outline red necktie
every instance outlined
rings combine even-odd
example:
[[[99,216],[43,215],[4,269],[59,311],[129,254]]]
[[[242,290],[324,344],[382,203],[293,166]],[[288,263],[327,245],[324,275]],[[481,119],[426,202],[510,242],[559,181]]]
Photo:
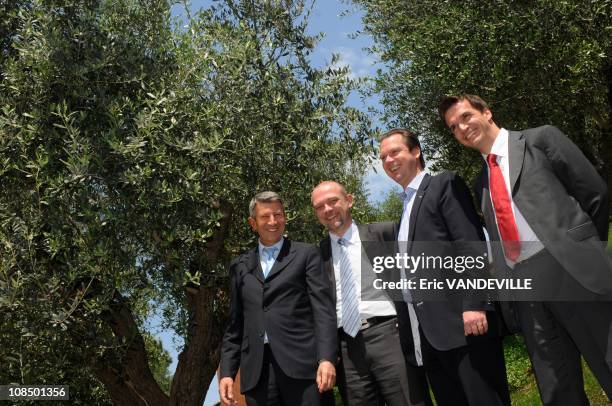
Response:
[[[520,254],[521,249],[520,244],[518,230],[512,210],[511,203],[502,172],[497,162],[495,153],[487,155],[487,161],[489,165],[489,183],[491,196],[497,221],[498,227],[503,244],[506,257],[512,261],[516,261]]]

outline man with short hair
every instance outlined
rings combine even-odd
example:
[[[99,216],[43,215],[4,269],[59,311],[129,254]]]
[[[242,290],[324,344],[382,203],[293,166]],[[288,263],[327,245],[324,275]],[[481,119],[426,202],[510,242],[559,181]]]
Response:
[[[581,354],[585,359],[607,395],[612,400],[612,304],[609,300],[612,289],[612,271],[609,258],[604,249],[608,234],[608,193],[606,185],[582,152],[558,128],[546,126],[520,131],[511,131],[498,127],[486,102],[478,96],[465,94],[443,98],[439,108],[440,115],[459,143],[480,152],[485,160],[475,187],[477,203],[481,206],[490,238],[500,243],[494,245],[495,272],[533,278],[537,297],[503,303],[506,324],[522,331],[535,373],[543,405],[589,405],[582,377]]]
[[[362,245],[368,252],[368,241],[395,241],[395,224],[389,223],[358,225],[353,221],[351,213],[353,198],[340,183],[325,180],[313,189],[310,199],[319,222],[326,227],[330,234],[320,244],[325,268],[334,287],[341,359],[338,383],[344,401],[351,406],[373,406],[380,404],[390,406],[431,405],[425,376],[417,367],[407,365],[403,356],[399,335],[397,314],[399,313],[384,291],[375,289],[371,280],[366,280],[368,276],[373,276],[370,259],[362,256]]]
[[[329,280],[323,269],[321,258],[315,246],[283,238],[285,226],[285,211],[281,198],[275,192],[261,192],[252,199],[249,206],[249,224],[259,236],[258,246],[236,258],[230,263],[231,291],[229,324],[222,341],[219,386],[221,400],[229,405],[233,403],[233,380],[239,368],[241,372],[241,392],[246,396],[248,406],[277,405],[292,406],[296,405],[311,406],[320,405],[320,392],[330,390],[334,385],[337,353],[336,319]]]
[[[438,406],[511,405],[502,348],[492,304],[460,291],[435,292],[428,296],[429,292],[406,289],[403,293],[404,300],[408,305],[410,323],[400,332],[414,341],[417,364],[424,366]],[[432,176],[426,173],[424,159],[418,138],[408,129],[396,128],[380,136],[380,158],[386,174],[403,188],[404,207],[398,232],[399,253],[427,258],[475,258],[484,256],[483,232],[468,189],[461,178],[452,172],[445,172]],[[435,265],[418,275],[428,281],[438,281],[456,276],[455,269],[447,270]],[[403,279],[410,280],[408,270],[404,269]]]

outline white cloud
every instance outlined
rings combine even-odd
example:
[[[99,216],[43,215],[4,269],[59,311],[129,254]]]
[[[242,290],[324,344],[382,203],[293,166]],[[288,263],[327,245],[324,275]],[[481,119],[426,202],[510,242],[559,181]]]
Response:
[[[377,64],[375,59],[365,51],[359,50],[357,51],[353,48],[343,46],[339,46],[331,51],[340,57],[333,67],[348,67],[350,70],[350,76],[354,79],[368,77],[374,77],[376,73]]]
[[[387,176],[382,167],[382,163],[380,160],[376,160],[373,166],[369,168],[363,180],[363,184],[369,195],[370,202],[376,204],[382,202],[388,193],[388,192],[393,190],[397,192],[401,192],[401,187]]]

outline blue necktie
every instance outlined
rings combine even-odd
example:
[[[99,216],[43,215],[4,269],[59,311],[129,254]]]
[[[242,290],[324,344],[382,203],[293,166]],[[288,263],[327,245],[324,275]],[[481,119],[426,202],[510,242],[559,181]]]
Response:
[[[274,256],[275,253],[277,249],[276,247],[267,247],[263,249],[264,262],[265,266],[263,270],[264,278],[268,278],[267,277],[275,261]]]
[[[348,249],[348,240],[341,238],[337,241],[340,246],[340,259],[339,263],[340,269],[340,282],[342,298],[342,321],[344,330],[350,337],[355,337],[359,331],[361,324],[357,294],[357,289],[349,258]]]

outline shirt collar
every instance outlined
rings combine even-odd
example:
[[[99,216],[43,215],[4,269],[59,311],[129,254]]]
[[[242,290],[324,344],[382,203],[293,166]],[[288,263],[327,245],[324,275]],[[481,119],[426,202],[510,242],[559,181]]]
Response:
[[[337,243],[340,238],[342,238],[346,240],[350,243],[352,244],[357,236],[357,227],[355,221],[352,221],[350,226],[346,231],[342,237],[339,236],[330,232],[329,234],[332,243]]]
[[[494,154],[499,157],[504,157],[508,155],[508,138],[509,134],[508,130],[502,128],[495,139],[493,144],[491,148],[490,154]],[[482,154],[482,155],[486,162],[487,154]]]
[[[279,241],[274,244],[270,246],[266,246],[261,243],[261,241],[258,242],[258,248],[259,256],[262,257],[264,248],[276,248],[276,254],[281,251],[280,250],[284,242],[284,237],[282,237]]]
[[[414,177],[404,190],[405,193],[408,193],[408,189],[411,189],[418,190],[422,182],[422,181],[427,173],[425,170],[424,170]]]

